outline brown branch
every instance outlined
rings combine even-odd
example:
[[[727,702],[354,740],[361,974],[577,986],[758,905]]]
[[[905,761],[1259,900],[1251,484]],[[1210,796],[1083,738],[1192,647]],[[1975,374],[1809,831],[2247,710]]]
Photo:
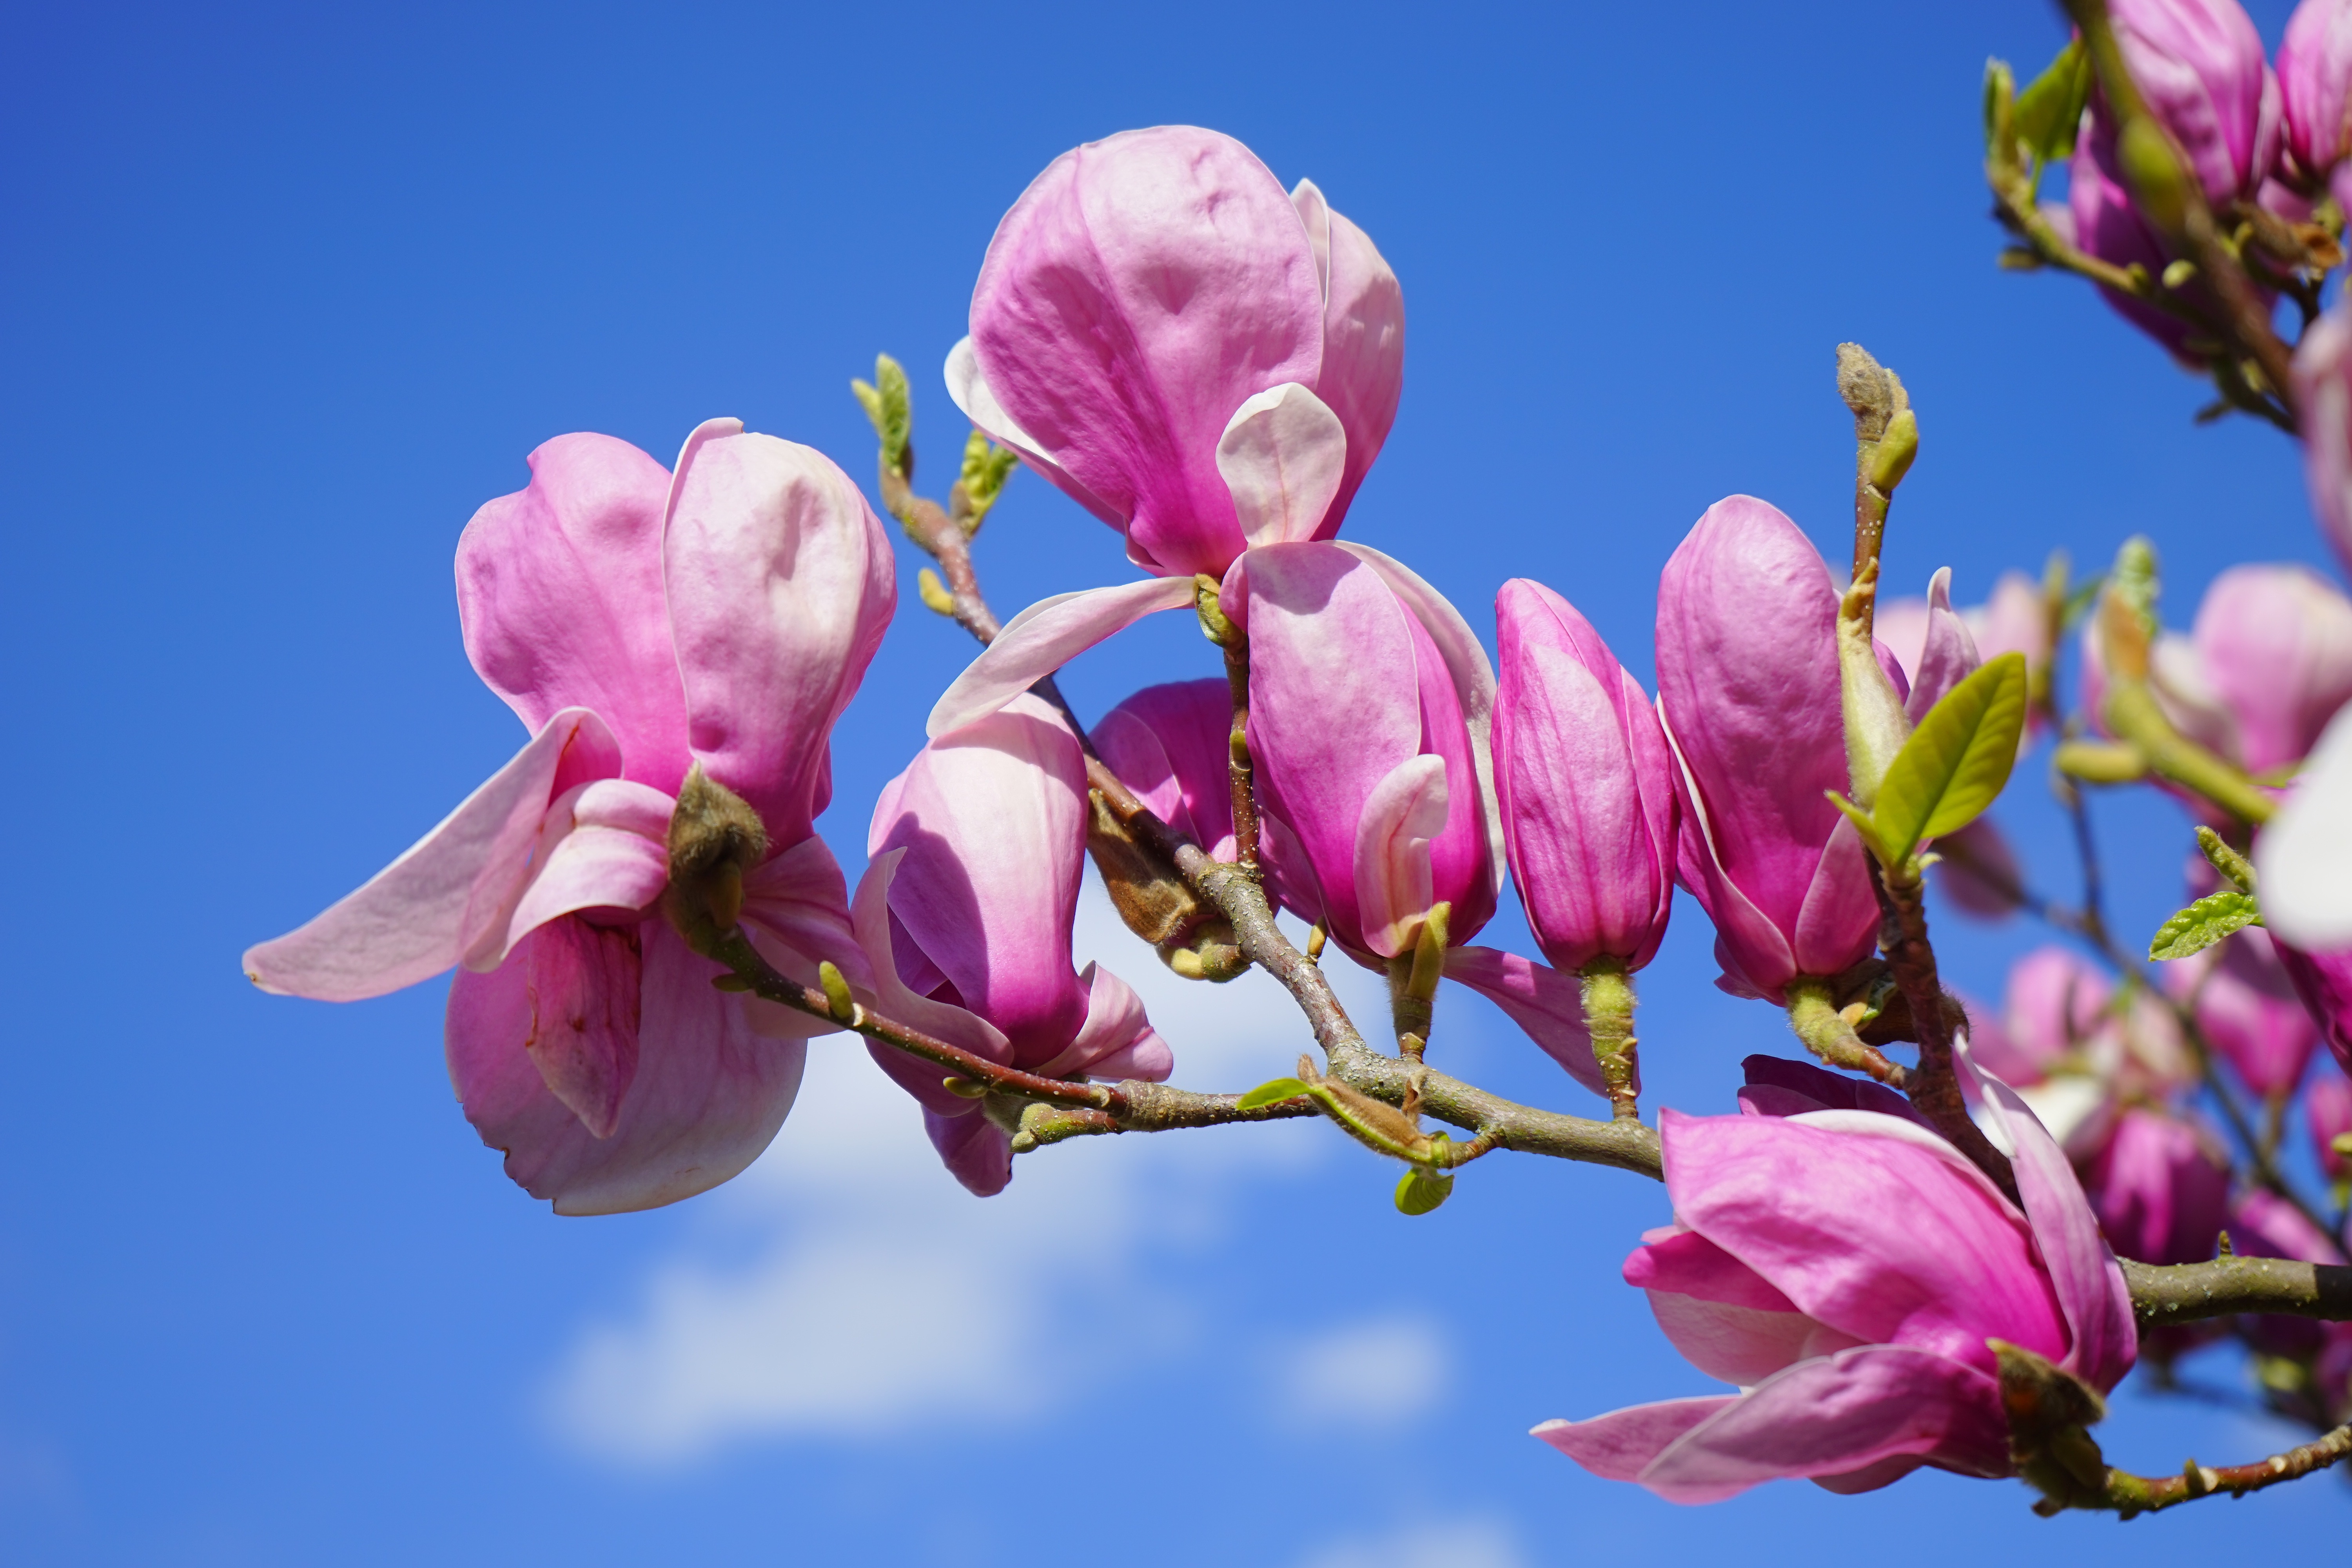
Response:
[[[1994,1147],[1968,1114],[1954,1064],[1952,1018],[1958,1008],[1943,993],[1933,949],[1927,938],[1922,884],[1916,879],[1901,884],[1882,874],[1874,862],[1870,871],[1882,911],[1880,945],[1908,1010],[1919,1051],[1918,1066],[1907,1075],[1904,1092],[1938,1131],[1990,1176],[2013,1201],[2020,1198],[2010,1159]]]
[[[2250,1312],[2305,1317],[2338,1321],[2352,1321],[2352,1268],[2272,1258],[2225,1256],[2200,1263],[2163,1267],[2120,1259],[2137,1320],[2145,1329]]]
[[[2104,1494],[2096,1503],[2077,1505],[2115,1510],[2126,1519],[2207,1497],[2224,1494],[2236,1497],[2317,1472],[2352,1457],[2352,1424],[2345,1425],[2306,1444],[2252,1463],[2214,1468],[2189,1459],[2180,1475],[2148,1479],[2111,1468],[2106,1473]]]

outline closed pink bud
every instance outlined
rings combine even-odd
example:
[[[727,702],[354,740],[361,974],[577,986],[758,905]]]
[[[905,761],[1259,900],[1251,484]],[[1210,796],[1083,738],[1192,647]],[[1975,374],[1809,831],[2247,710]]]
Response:
[[[1230,862],[1236,858],[1232,816],[1231,749],[1233,707],[1228,681],[1220,678],[1152,686],[1128,697],[1091,728],[1090,738],[1106,764],[1162,820],[1210,851],[1213,858]]]
[[[1761,500],[1736,495],[1712,506],[1671,558],[1662,577],[1655,628],[1660,717],[1679,768],[1678,876],[1716,924],[1725,990],[1780,1001],[1793,976],[1836,974],[1874,950],[1878,913],[1860,839],[1825,794],[1849,789],[1834,629],[1838,595],[1819,553],[1788,518]]]
[[[2084,252],[2118,268],[2138,267],[2158,278],[2177,257],[2135,206],[2116,161],[2113,131],[2095,112],[2091,130],[2081,138],[2070,164],[2068,201],[2074,243]],[[2220,350],[2210,332],[2189,319],[2102,285],[2098,292],[2112,309],[2153,339],[2184,366],[2200,371]],[[2214,319],[2221,307],[2203,279],[2191,278],[2172,291],[2172,296],[2207,321]]]
[[[1226,613],[1245,618],[1252,672],[1248,735],[1265,810],[1295,837],[1303,864],[1284,896],[1302,917],[1327,922],[1331,937],[1369,967],[1412,948],[1433,905],[1450,903],[1450,940],[1458,945],[1486,923],[1496,907],[1502,858],[1486,742],[1495,681],[1483,652],[1453,606],[1399,565],[1353,545],[1307,542],[1253,549],[1223,595]]]
[[[2285,145],[2300,181],[2311,188],[2326,180],[2352,150],[2352,0],[2304,0],[2289,19],[2277,58],[2277,73],[2284,110]]]
[[[2164,966],[2167,988],[2178,998],[2193,998],[2199,1027],[2207,1039],[2226,1058],[2250,1089],[2265,1098],[2290,1096],[2300,1083],[2318,1039],[2317,1028],[2302,1005],[2266,931],[2248,927],[2219,947]]]
[[[2128,1295],[2068,1162],[2012,1092],[1994,1079],[1975,1081],[1990,1137],[2012,1149],[2021,1210],[1895,1097],[1790,1064],[1750,1058],[1747,1115],[1701,1118],[1664,1110],[1659,1125],[1674,1224],[1648,1233],[1623,1269],[1626,1281],[1645,1290],[1659,1327],[1696,1369],[1740,1390],[1632,1407],[1580,1422],[1545,1422],[1534,1434],[1601,1478],[1633,1481],[1673,1501],[1713,1502],[1773,1479],[1807,1478],[1843,1494],[1883,1488],[1925,1464],[1985,1478],[2014,1473],[1992,1338],[2031,1350],[2103,1392],[2129,1369],[2137,1350]]]
[[[2086,1178],[2091,1205],[2110,1244],[2120,1256],[2152,1264],[2200,1263],[2211,1257],[2228,1210],[2231,1179],[2228,1163],[2213,1147],[2211,1140],[2189,1123],[2155,1109],[2136,1107],[2123,1112],[2107,1144],[2091,1163]]]
[[[1126,536],[1131,559],[1160,575],[1221,574],[1247,544],[1330,536],[1386,437],[1402,387],[1402,305],[1395,278],[1362,231],[1331,210],[1310,183],[1290,196],[1247,147],[1221,133],[1182,125],[1124,132],[1061,155],[1036,179],[999,225],[973,292],[970,336],[949,357],[949,390],[971,420]],[[1257,497],[1271,474],[1286,480],[1292,507],[1269,516]],[[1300,489],[1300,453],[1311,450],[1315,481]]]
[[[2279,83],[2270,73],[2259,32],[2237,0],[2112,0],[2108,9],[2117,44],[2142,99],[2186,157],[2209,202],[2218,206],[2253,194],[2275,164],[2283,130]],[[2093,111],[2101,121],[2110,118],[2102,100]]]
[[[1494,730],[1496,784],[1510,867],[1538,945],[1556,967],[1571,972],[1605,954],[1638,969],[1653,957],[1667,926],[1673,889],[1676,812],[1671,759],[1650,700],[1581,615],[1561,596],[1528,579],[1515,579],[1496,596],[1500,667]]]
[[[1097,964],[1075,973],[1071,950],[1087,826],[1085,760],[1076,741],[1050,707],[1024,695],[998,711],[931,742],[878,798],[868,838],[872,862],[858,892],[857,933],[875,969],[884,1013],[998,1062],[1045,1076],[1165,1079],[1173,1061],[1130,987]],[[871,1045],[874,1058],[922,1104],[933,1142],[958,1180],[982,1196],[1002,1190],[1012,1175],[1010,1137],[984,1118],[977,1102],[945,1090],[941,1068],[882,1044]]]

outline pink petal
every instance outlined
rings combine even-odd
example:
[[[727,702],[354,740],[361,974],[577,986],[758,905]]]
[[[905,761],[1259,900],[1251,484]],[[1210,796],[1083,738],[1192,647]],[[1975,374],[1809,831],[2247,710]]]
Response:
[[[1090,963],[1079,980],[1087,993],[1087,1008],[1082,1026],[1065,1050],[1031,1070],[1050,1078],[1080,1075],[1114,1079],[1134,1077],[1158,1081],[1172,1070],[1172,1055],[1150,1025],[1142,1001],[1127,983],[1097,963]]]
[[[1956,1053],[1961,1074],[1972,1079],[1979,1096],[1979,1117],[1989,1138],[2011,1158],[2038,1251],[2070,1331],[2071,1348],[2062,1364],[2104,1392],[2114,1386],[2136,1361],[2138,1340],[2127,1286],[2103,1237],[2069,1160],[2012,1089],[1978,1068],[1964,1044]]]
[[[1915,724],[1941,698],[1980,665],[1981,660],[1968,627],[1952,607],[1949,595],[1950,567],[1939,568],[1931,579],[1921,653],[1916,663],[1905,667],[1911,685],[1905,710]]]
[[[1603,1479],[1634,1481],[1665,1450],[1693,1428],[1738,1402],[1739,1395],[1717,1395],[1671,1400],[1622,1409],[1584,1422],[1546,1421],[1530,1433]]]
[[[893,849],[874,857],[860,882],[853,908],[855,932],[868,962],[878,1011],[885,1016],[995,1062],[1010,1063],[1013,1048],[1003,1035],[971,1011],[915,993],[903,983],[893,950],[889,894],[907,849]],[[869,1049],[878,1064],[929,1109],[953,1115],[971,1109],[973,1102],[948,1094],[940,1086],[949,1070],[891,1047],[869,1042]]]
[[[682,453],[669,506],[664,552],[667,590],[694,753],[714,779],[743,796],[761,814],[772,842],[790,845],[808,837],[826,779],[826,739],[855,692],[890,621],[895,603],[894,558],[882,529],[853,480],[814,449],[767,436],[726,433],[732,420],[698,429]]]
[[[1449,803],[1444,762],[1441,757],[1424,754],[1409,757],[1372,787],[1358,820],[1353,865],[1360,928],[1365,945],[1383,958],[1409,950],[1433,900],[1429,841],[1444,828]]]
[[[1862,1342],[1801,1313],[1761,1310],[1654,1289],[1647,1295],[1659,1327],[1686,1361],[1707,1375],[1741,1386],[1752,1386],[1798,1362],[1851,1348]]]
[[[1196,589],[1191,578],[1168,577],[1056,595],[1031,605],[1005,625],[995,640],[951,683],[934,706],[927,723],[927,733],[935,739],[992,714],[1039,679],[1053,674],[1071,658],[1150,614],[1192,605]]]
[[[841,970],[854,994],[873,999],[876,979],[850,921],[845,877],[824,840],[813,837],[767,859],[745,877],[743,922],[756,950],[783,973],[805,985],[819,983],[818,963],[829,961]],[[754,1028],[770,1037],[805,1037],[834,1032],[837,1025],[749,995],[743,1001]]]
[[[1129,521],[1131,552],[1169,574],[1221,574],[1244,544],[1215,462],[1215,447],[1234,410],[1251,395],[1289,381],[1314,385],[1320,364],[1324,307],[1312,253],[1297,214],[1265,166],[1233,138],[1192,127],[1166,126],[1122,133],[1063,154],[1036,179],[999,225],[975,287],[970,320],[976,357],[998,400],[1060,468]]]
[[[1580,984],[1577,979],[1516,954],[1477,945],[1451,947],[1445,956],[1445,976],[1470,987],[1499,1007],[1579,1083],[1598,1095],[1607,1094],[1583,1020]]]
[[[1497,680],[1482,644],[1458,610],[1436,589],[1401,563],[1376,550],[1350,542],[1337,542],[1339,547],[1371,566],[1411,613],[1443,660],[1468,731],[1477,788],[1476,795],[1488,864],[1498,871],[1507,862],[1496,789],[1491,746],[1491,730]]]
[[[1800,1363],[1769,1379],[1668,1446],[1637,1478],[1643,1486],[1669,1500],[1687,1503],[1714,1502],[1776,1479],[1851,1475],[1895,1456],[1921,1456],[1985,1477],[2009,1473],[2008,1434],[1994,1375],[1945,1357],[1901,1346],[1872,1344]]]
[[[1798,971],[1789,939],[1726,873],[1705,797],[1698,791],[1662,700],[1655,709],[1674,766],[1678,826],[1676,847],[1678,881],[1698,900],[1717,928],[1716,953],[1727,978],[1740,984],[1744,989],[1733,992],[1780,1003],[1783,988]]]
[[[565,709],[551,718],[520,752],[421,840],[374,878],[299,930],[248,950],[243,960],[247,976],[263,990],[332,1002],[379,996],[430,977],[456,964],[488,933],[501,930],[522,887],[530,854],[557,784],[569,773],[583,777],[611,776],[622,771],[620,752],[602,719],[584,709]]]
[[[638,929],[598,927],[578,918],[559,918],[539,928],[523,963],[533,1027],[524,1045],[548,1089],[599,1140],[614,1132],[622,1102],[636,1071],[640,1047],[641,968]]]
[[[1667,1182],[1677,1218],[1757,1270],[1806,1314],[1865,1342],[1906,1344],[1993,1370],[1986,1337],[1998,1336],[2054,1359],[2065,1354],[2066,1331],[2049,1282],[2036,1264],[2028,1226],[1974,1170],[1932,1135],[1903,1120],[1870,1112],[1827,1110],[1795,1118],[1689,1117],[1669,1110],[1660,1112]],[[1895,1191],[1906,1194],[1899,1205],[1885,1200]]]
[[[711,988],[720,966],[692,953],[665,921],[651,919],[631,928],[641,944],[642,979],[638,1062],[610,1136],[598,1140],[546,1086],[526,1047],[537,1028],[529,979],[531,950],[546,938],[544,929],[526,939],[507,963],[489,974],[460,972],[451,989],[446,1044],[453,1085],[485,1144],[505,1151],[508,1175],[566,1215],[625,1212],[671,1204],[717,1185],[741,1171],[769,1144],[791,1108],[805,1064],[803,1042],[762,1039],[753,1033],[735,998]]]
[[[1083,754],[1058,716],[1035,697],[1021,696],[998,711],[929,742],[909,766],[886,816],[878,815],[869,830],[869,855],[904,847],[889,904],[906,934],[956,989],[956,1000],[1002,1030],[1013,1047],[1013,1061],[1025,1068],[1058,1056],[1082,1026],[1087,1002],[1072,966],[1073,925],[1085,858],[1087,789]]]
[[[979,1111],[973,1101],[961,1101],[960,1113],[946,1114],[927,1108],[924,1113],[926,1131],[949,1171],[970,1193],[983,1197],[994,1195],[1010,1184],[1013,1158],[1009,1135]]]
[[[1149,687],[1129,697],[1091,728],[1090,737],[1102,758],[1155,814],[1223,859],[1234,858],[1231,805],[1230,742],[1232,710],[1228,682],[1222,677]]]
[[[457,553],[457,597],[467,653],[480,677],[536,731],[564,708],[591,708],[608,722],[624,755],[623,777],[674,794],[688,765],[687,725],[662,581],[662,517],[671,476],[656,460],[627,443],[598,434],[557,437],[531,453],[529,488],[483,505],[465,529]]]
[[[468,968],[485,971],[497,967],[522,937],[552,919],[588,909],[644,910],[651,905],[667,885],[667,832],[676,802],[652,787],[620,779],[604,779],[567,791],[547,812],[532,858],[535,869],[510,918],[465,957]]]
[[[1644,1244],[1628,1256],[1622,1273],[1627,1284],[1655,1293],[1666,1293],[1767,1314],[1801,1315],[1788,1297],[1748,1265],[1699,1233],[1675,1224],[1645,1235]]]
[[[951,400],[974,426],[998,444],[1014,450],[1024,462],[1099,519],[1118,529],[1125,527],[1122,515],[1040,452],[1039,445],[1002,408],[981,370],[969,333],[951,348],[945,365],[945,380]]]
[[[1319,189],[1304,179],[1292,190],[1293,204],[1307,226],[1325,300],[1322,369],[1313,389],[1339,417],[1347,434],[1347,465],[1340,487],[1318,537],[1335,534],[1363,478],[1384,444],[1397,411],[1402,385],[1404,328],[1402,291],[1394,274],[1363,229],[1329,208]]]
[[[1825,975],[1840,973],[1874,951],[1881,913],[1869,878],[1867,854],[1852,822],[1841,818],[1822,847],[1793,928],[1791,946],[1793,956],[1801,973]]]
[[[1347,457],[1347,436],[1337,416],[1304,384],[1288,383],[1249,396],[1235,411],[1216,446],[1216,464],[1229,489],[1239,529],[1250,547],[1315,538],[1340,485]]]

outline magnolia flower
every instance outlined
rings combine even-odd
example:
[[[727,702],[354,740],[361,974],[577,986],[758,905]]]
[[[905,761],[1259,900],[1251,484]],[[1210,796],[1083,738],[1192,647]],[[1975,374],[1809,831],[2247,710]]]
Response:
[[[2306,330],[2296,347],[2292,371],[2299,408],[2306,483],[2314,511],[2338,561],[2352,569],[2352,316],[2341,300]]]
[[[874,987],[883,1014],[1000,1063],[1048,1077],[1165,1079],[1173,1058],[1128,984],[1097,963],[1073,972],[1073,927],[1085,856],[1087,790],[1083,752],[1052,708],[1026,696],[929,744],[879,795],[869,834],[870,864],[856,893],[856,932],[875,970]],[[1010,1135],[982,1113],[980,1101],[947,1091],[940,1067],[878,1042],[869,1047],[877,1061],[922,1104],[929,1137],[956,1178],[980,1196],[1000,1192],[1011,1179]]]
[[[2339,1061],[2352,1070],[2352,709],[2331,721],[2276,816],[2260,832],[2253,846],[2263,917],[2288,976]]]
[[[2284,113],[2284,142],[2295,174],[2306,187],[2315,187],[2336,174],[2352,147],[2352,4],[2345,0],[2304,0],[2289,19],[2277,58],[2277,75]]]
[[[1402,384],[1402,294],[1371,241],[1305,181],[1287,197],[1265,165],[1234,139],[1194,127],[1166,126],[1121,133],[1062,154],[1036,179],[998,226],[973,292],[970,335],[950,353],[946,382],[958,406],[978,426],[1125,536],[1132,561],[1159,575],[1222,574],[1248,545],[1332,535],[1392,424]],[[1314,467],[1302,487],[1320,496],[1312,509],[1268,512],[1262,493],[1285,458]],[[1236,465],[1259,473],[1255,488],[1232,489]]]
[[[1233,711],[1229,683],[1223,677],[1151,686],[1130,695],[1091,727],[1089,737],[1097,751],[1120,780],[1163,821],[1200,844],[1213,858],[1231,863],[1238,858],[1233,820],[1230,742]]]
[[[1941,630],[1940,616],[1955,613],[1979,663],[2015,650],[2026,658],[2030,672],[2043,668],[2053,656],[2049,614],[2041,587],[2020,571],[2004,572],[1986,603],[1952,611],[1949,596],[1949,568],[1943,568],[1931,580],[1928,596],[1881,598],[1875,608],[1874,637],[1895,657],[1915,700],[1923,686],[1939,695],[1955,682],[1937,679],[1931,670],[1923,683],[1923,663],[1928,656],[1931,627],[1948,640],[1950,633]],[[2038,710],[2028,717],[2035,726],[2043,721]]]
[[[759,814],[769,855],[743,874],[743,929],[768,960],[806,983],[829,958],[862,983],[840,871],[811,825],[829,793],[827,738],[878,645],[894,606],[887,541],[855,484],[815,451],[714,419],[688,437],[674,476],[633,446],[599,435],[566,435],[532,452],[530,486],[482,507],[459,542],[457,597],[473,666],[534,732],[520,752],[394,865],[299,930],[247,952],[247,973],[266,990],[335,1001],[377,996],[462,964],[449,998],[446,1046],[452,1079],[468,1118],[524,1188],[568,1215],[614,1212],[673,1203],[727,1180],[761,1153],[784,1119],[801,1080],[805,1037],[833,1026],[710,984],[720,966],[694,953],[656,910],[668,879],[667,832],[690,766],[733,792]]]
[[[1714,920],[1723,990],[1778,1001],[1798,975],[1835,975],[1874,950],[1879,915],[1860,838],[1825,794],[1849,788],[1834,635],[1838,594],[1818,552],[1787,517],[1763,500],[1736,495],[1711,507],[1672,556],[1662,577],[1656,623],[1657,707],[1676,767],[1679,806],[1678,879]]]
[[[2023,1347],[2104,1393],[2133,1364],[2137,1343],[2128,1293],[2067,1161],[2021,1102],[1995,1079],[1979,1080],[1986,1132],[2011,1155],[2025,1205],[2021,1212],[1954,1148],[1870,1087],[1795,1063],[1775,1063],[1759,1085],[1753,1059],[1743,1116],[1695,1117],[1662,1110],[1660,1128],[1674,1224],[1648,1233],[1624,1267],[1626,1281],[1644,1289],[1662,1330],[1696,1368],[1742,1391],[1635,1406],[1581,1422],[1547,1421],[1533,1433],[1600,1477],[1635,1481],[1671,1501],[1718,1501],[1769,1479],[1804,1477],[1839,1493],[1876,1489],[1924,1465],[1978,1477],[2014,1473],[1991,1338]]]

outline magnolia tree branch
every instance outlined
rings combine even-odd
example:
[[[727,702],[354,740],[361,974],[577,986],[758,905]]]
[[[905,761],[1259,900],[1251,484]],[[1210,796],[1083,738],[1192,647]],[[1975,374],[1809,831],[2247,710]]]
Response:
[[[2352,1321],[2352,1267],[2269,1258],[2226,1256],[2200,1263],[2162,1267],[2121,1259],[2137,1320],[2144,1329],[2251,1312],[2306,1317],[2339,1321]]]
[[[2150,1479],[2111,1468],[2106,1471],[2103,1494],[2096,1502],[2074,1504],[2115,1510],[2126,1519],[2213,1495],[2241,1496],[2279,1483],[2298,1479],[2352,1457],[2352,1425],[2345,1425],[2306,1444],[2252,1463],[2214,1468],[2189,1459],[2180,1475]]]

